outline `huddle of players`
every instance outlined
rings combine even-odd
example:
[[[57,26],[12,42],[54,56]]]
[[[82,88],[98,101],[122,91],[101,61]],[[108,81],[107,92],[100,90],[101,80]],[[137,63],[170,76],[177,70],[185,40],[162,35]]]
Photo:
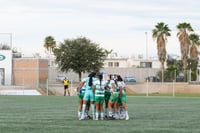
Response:
[[[85,78],[80,82],[77,88],[77,90],[79,98],[78,116],[79,120],[89,119],[91,117],[87,114],[89,113],[89,109],[91,109],[92,113],[92,119],[95,120],[112,119],[122,119],[129,120],[129,117],[126,105],[126,93],[125,84],[122,79],[120,75],[109,75],[109,79],[108,80],[104,80],[103,75],[104,74],[100,72],[96,73],[92,72]]]

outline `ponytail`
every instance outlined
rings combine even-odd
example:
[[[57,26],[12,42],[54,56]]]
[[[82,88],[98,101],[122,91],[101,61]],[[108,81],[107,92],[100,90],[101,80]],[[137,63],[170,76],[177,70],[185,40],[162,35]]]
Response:
[[[99,75],[100,85],[100,89],[101,87],[103,76],[102,75]]]
[[[88,75],[89,79],[89,81],[88,85],[90,86],[94,85],[93,84],[92,80],[93,82],[93,76],[94,78],[96,74],[97,73],[93,72]]]
[[[92,86],[93,85],[92,80],[93,82],[92,77],[90,77],[89,82],[89,86]]]

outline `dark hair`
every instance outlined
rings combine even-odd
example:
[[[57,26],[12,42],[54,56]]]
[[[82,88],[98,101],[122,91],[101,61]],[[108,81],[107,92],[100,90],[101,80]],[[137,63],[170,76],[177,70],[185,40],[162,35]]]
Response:
[[[96,73],[94,72],[90,73],[88,76],[89,78],[90,76],[89,81],[88,85],[91,86],[93,85],[92,80],[92,78],[96,76]]]
[[[109,79],[111,80],[112,79],[112,75],[109,75]]]
[[[100,87],[101,89],[101,84],[103,77],[102,73],[98,72],[97,75],[100,81]]]
[[[119,81],[123,81],[122,77],[119,75],[117,75],[117,80]]]
[[[109,75],[110,79],[111,80],[117,80],[117,75],[115,74],[111,74]]]
[[[118,86],[117,82],[118,78],[118,75],[114,74],[111,74],[110,76],[110,80],[114,80],[114,81],[116,85],[117,86]]]

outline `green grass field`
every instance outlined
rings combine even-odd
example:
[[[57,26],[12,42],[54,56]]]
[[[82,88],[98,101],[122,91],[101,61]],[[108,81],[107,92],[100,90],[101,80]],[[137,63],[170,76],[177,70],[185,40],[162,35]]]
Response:
[[[200,98],[196,97],[181,97],[151,96],[147,97],[143,96],[139,96],[127,97],[127,104],[129,112],[130,117],[130,121],[120,120],[111,120],[97,121],[89,120],[79,121],[77,118],[77,111],[78,101],[77,97],[49,96],[0,96],[0,132],[3,133],[82,133],[149,133],[200,133]]]

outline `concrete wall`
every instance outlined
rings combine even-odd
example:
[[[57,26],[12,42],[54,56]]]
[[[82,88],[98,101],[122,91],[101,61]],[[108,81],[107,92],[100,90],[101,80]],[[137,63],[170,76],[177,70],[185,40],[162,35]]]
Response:
[[[145,82],[145,78],[149,75],[153,76],[157,74],[156,73],[161,69],[142,68],[105,68],[100,71],[104,71],[106,75],[111,74],[118,74],[122,76],[122,77],[129,76],[135,76],[138,83],[139,82]],[[75,81],[73,82],[78,82],[78,74],[73,72],[63,73],[58,70],[58,68],[54,67],[50,67],[49,70],[49,78],[51,83],[52,81],[52,83],[56,81],[56,76],[58,75],[62,75],[66,76],[69,80]],[[83,73],[82,75],[82,79],[83,78],[89,74],[87,73]]]
[[[38,63],[39,67],[38,65],[39,72],[39,76],[38,79],[39,77],[39,82],[46,82],[46,80],[48,77],[48,72],[49,74],[48,69],[48,60],[44,59],[39,59],[39,65]]]
[[[150,94],[153,93],[158,93],[165,94],[165,93],[169,94],[173,94],[173,88],[175,93],[181,93],[192,94],[196,93],[200,94],[200,84],[196,84],[182,83],[140,83],[142,84],[137,84],[127,85],[128,91],[131,93],[139,93],[137,94],[143,93],[147,93],[147,89]]]

